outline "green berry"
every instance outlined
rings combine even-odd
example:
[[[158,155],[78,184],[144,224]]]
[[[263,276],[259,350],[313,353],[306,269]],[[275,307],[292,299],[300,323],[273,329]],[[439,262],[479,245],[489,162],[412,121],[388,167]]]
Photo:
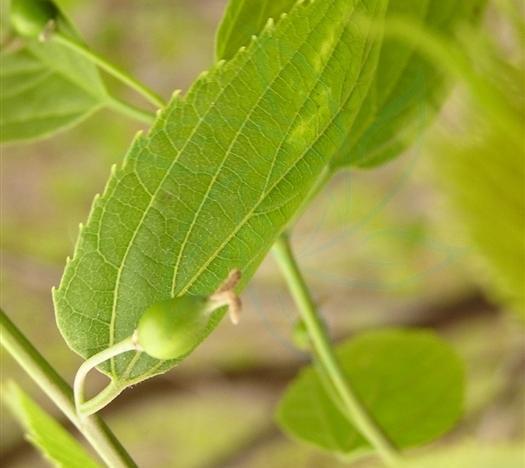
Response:
[[[141,348],[149,355],[158,359],[173,359],[184,356],[195,348],[207,335],[209,315],[206,309],[207,297],[186,295],[155,304],[147,309],[139,321],[137,329],[137,341]]]
[[[32,38],[37,38],[45,29],[49,21],[56,19],[58,15],[58,10],[54,3],[48,0],[12,0],[10,10],[10,22],[15,31],[21,36]]]

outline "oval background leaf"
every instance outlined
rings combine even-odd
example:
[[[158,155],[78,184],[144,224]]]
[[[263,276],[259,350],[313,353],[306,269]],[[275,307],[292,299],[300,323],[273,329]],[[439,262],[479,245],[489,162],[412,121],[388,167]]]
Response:
[[[364,333],[337,347],[337,354],[344,372],[362,403],[393,443],[401,449],[426,443],[445,433],[456,423],[462,411],[464,380],[463,363],[449,345],[431,332],[420,330],[384,330]],[[283,430],[294,437],[333,452],[349,454],[355,451],[369,448],[367,443],[349,422],[334,402],[316,369],[309,367],[300,373],[287,390],[278,407],[277,420]]]

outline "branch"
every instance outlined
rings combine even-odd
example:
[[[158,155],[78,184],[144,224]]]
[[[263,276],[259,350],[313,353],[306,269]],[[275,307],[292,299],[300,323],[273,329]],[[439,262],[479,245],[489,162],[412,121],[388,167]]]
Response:
[[[297,306],[310,338],[313,350],[320,365],[346,412],[357,429],[377,451],[382,460],[391,467],[399,464],[399,455],[397,449],[386,436],[361,403],[343,373],[335,356],[332,344],[319,315],[315,304],[297,263],[286,235],[281,235],[274,245],[274,253],[278,264],[286,280],[291,293]]]
[[[8,318],[4,311],[0,308],[0,341],[2,345],[46,394],[85,437],[95,450],[109,467],[122,468],[120,467],[131,468],[136,467],[135,463],[101,418],[94,416],[80,419],[77,414],[74,403],[72,390],[64,380]]]

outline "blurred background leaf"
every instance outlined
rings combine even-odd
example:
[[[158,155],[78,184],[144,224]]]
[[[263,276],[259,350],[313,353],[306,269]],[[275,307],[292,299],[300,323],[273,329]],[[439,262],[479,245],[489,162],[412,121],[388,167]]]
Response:
[[[505,51],[506,45],[486,35],[466,28],[463,33],[463,49],[477,76],[482,78],[486,90],[484,96],[471,95],[469,101],[463,96],[462,104],[459,108],[460,116],[450,120],[434,138],[433,161],[443,194],[447,199],[461,233],[480,256],[473,263],[473,275],[495,295],[495,299],[507,303],[525,319],[525,88],[525,64],[523,57]],[[525,23],[518,19],[508,17],[510,26],[512,19],[517,22],[508,32],[510,43],[514,43],[513,50],[523,44],[521,36]],[[495,109],[486,102],[498,102],[499,108]]]
[[[512,444],[489,446],[468,442],[445,451],[434,453],[419,457],[415,457],[406,464],[407,468],[494,468],[498,467],[513,468],[521,468],[524,466],[523,445],[519,443],[512,445]]]
[[[59,424],[36,404],[20,387],[11,381],[7,388],[3,393],[2,398],[16,417],[25,430],[27,439],[40,450],[46,459],[54,466],[58,468],[94,468],[101,467],[87,453],[83,447]]]
[[[3,47],[0,56],[0,76],[1,84],[0,105],[0,142],[23,141],[46,137],[80,122],[105,104],[109,98],[104,85],[96,67],[89,61],[59,44],[24,38],[12,47]],[[59,24],[62,31],[77,40],[81,41],[78,34],[66,18],[60,12]]]
[[[338,346],[337,354],[344,373],[360,400],[391,441],[399,448],[406,448],[430,442],[452,428],[462,413],[464,378],[461,360],[445,341],[426,331],[386,329],[360,334]],[[287,390],[278,408],[277,417],[280,426],[291,435],[336,453],[349,455],[358,450],[369,449],[368,444],[352,425],[335,400],[328,382],[324,381],[319,370],[311,367],[303,371]]]
[[[367,100],[333,163],[335,167],[346,166],[369,167],[376,166],[400,155],[425,129],[440,109],[449,90],[449,79],[440,68],[415,51],[413,43],[387,38],[383,44],[376,77],[367,96]],[[389,18],[402,17],[419,25],[426,30],[453,37],[458,27],[467,23],[476,23],[481,15],[486,0],[468,0],[459,3],[453,0],[420,0],[406,1],[394,0],[389,2],[389,7],[385,23],[388,29]]]

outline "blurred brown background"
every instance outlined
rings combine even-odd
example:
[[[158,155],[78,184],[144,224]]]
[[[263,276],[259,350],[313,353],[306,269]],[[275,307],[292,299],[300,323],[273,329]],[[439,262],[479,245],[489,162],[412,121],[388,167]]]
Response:
[[[449,340],[466,360],[469,380],[466,413],[459,427],[438,444],[453,445],[466,438],[510,450],[524,440],[523,381],[525,371],[522,328],[515,317],[490,302],[480,288],[479,278],[466,266],[474,252],[458,237],[433,178],[423,138],[409,152],[395,162],[374,171],[340,174],[304,215],[293,238],[300,261],[336,340],[367,328],[392,324],[434,327]],[[272,413],[280,394],[307,357],[293,347],[290,334],[297,315],[270,257],[263,265],[244,295],[245,308],[240,326],[234,327],[225,321],[191,357],[175,370],[128,390],[102,413],[141,467],[335,467],[339,463],[330,456],[284,437],[273,423]],[[1,148],[1,302],[15,322],[70,382],[81,360],[66,347],[55,326],[50,291],[58,282],[67,256],[72,252],[79,222],[86,220],[93,195],[103,189],[111,164],[120,161],[138,126],[109,111],[99,112],[79,126],[41,143]],[[226,1],[222,0],[159,0],[146,2],[138,0],[68,1],[64,3],[90,45],[167,97],[176,88],[186,89],[195,77],[213,62],[214,33]],[[2,406],[0,446],[3,467],[46,467],[38,454],[25,442],[17,424]],[[2,386],[9,379],[16,379],[50,411],[60,416],[11,359],[2,353]]]

